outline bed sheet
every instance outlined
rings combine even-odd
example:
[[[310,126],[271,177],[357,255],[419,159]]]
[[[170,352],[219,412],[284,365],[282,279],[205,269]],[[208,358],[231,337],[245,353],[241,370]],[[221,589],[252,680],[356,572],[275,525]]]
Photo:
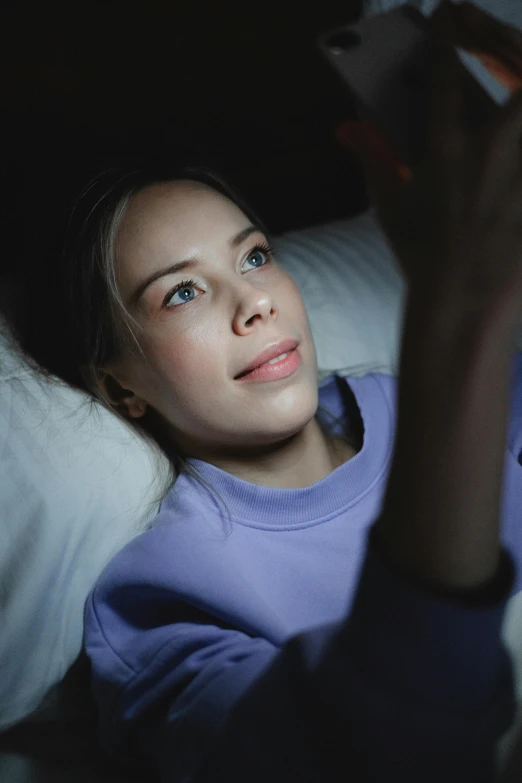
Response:
[[[91,720],[35,721],[20,724],[0,736],[0,783],[158,783],[158,775],[149,765],[144,769],[134,768],[130,770],[121,770],[105,753],[98,742],[96,724]]]
[[[36,759],[17,753],[0,753],[0,783],[129,783],[129,775],[122,775],[114,772],[95,762],[91,764],[84,761],[79,763],[65,762],[53,762]]]

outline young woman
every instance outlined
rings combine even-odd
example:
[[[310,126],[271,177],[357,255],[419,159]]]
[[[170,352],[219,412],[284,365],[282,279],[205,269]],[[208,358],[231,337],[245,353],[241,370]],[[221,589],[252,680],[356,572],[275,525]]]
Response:
[[[522,297],[522,95],[516,95],[487,132],[474,140],[461,129],[456,108],[460,96],[458,68],[443,46],[437,62],[444,88],[434,97],[433,154],[428,166],[406,185],[371,182],[381,218],[410,282],[401,355],[400,380],[375,374],[353,379],[331,376],[318,388],[316,354],[304,306],[294,282],[278,264],[261,223],[219,177],[198,170],[109,172],[95,180],[74,208],[52,301],[40,288],[29,302],[42,313],[56,306],[62,329],[60,345],[49,346],[40,362],[88,392],[160,446],[172,461],[175,477],[153,526],[126,546],[109,565],[86,602],[85,647],[90,658],[103,744],[130,769],[142,763],[146,780],[157,771],[163,781],[492,781],[495,745],[513,718],[511,667],[499,635],[506,601],[522,584],[515,580],[513,563],[521,562],[522,442],[522,360],[514,351]],[[424,231],[408,230],[413,207],[426,218]],[[36,355],[27,328],[20,341]]]

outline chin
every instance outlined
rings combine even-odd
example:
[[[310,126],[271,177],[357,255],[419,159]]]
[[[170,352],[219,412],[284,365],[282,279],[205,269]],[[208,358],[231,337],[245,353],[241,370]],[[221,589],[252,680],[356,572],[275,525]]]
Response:
[[[301,382],[289,385],[288,388],[282,390],[281,394],[277,396],[277,405],[278,409],[282,414],[291,417],[296,415],[299,410],[304,417],[308,411],[312,411],[311,415],[315,414],[318,403],[318,385],[316,380],[307,376]]]
[[[301,394],[299,399],[294,399],[286,411],[278,408],[275,414],[270,417],[270,428],[277,432],[281,438],[290,437],[303,430],[316,415],[318,405],[317,390],[308,394],[306,400]]]

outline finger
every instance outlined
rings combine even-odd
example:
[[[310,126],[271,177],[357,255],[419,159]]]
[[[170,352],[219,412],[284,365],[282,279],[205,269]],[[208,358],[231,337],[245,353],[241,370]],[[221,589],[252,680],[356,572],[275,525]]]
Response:
[[[400,159],[386,139],[373,122],[366,121],[342,122],[336,130],[337,139],[345,146],[349,147],[362,167],[370,183],[381,184],[382,187],[393,187],[402,182],[408,182],[411,178],[411,172],[408,166]]]
[[[430,17],[434,28],[447,42],[470,52],[479,58],[499,81],[510,89],[519,89],[522,81],[522,32],[516,28],[506,25],[481,9],[469,3],[456,4],[447,0],[443,0]]]
[[[492,136],[491,149],[496,160],[507,168],[512,167],[516,156],[517,165],[521,149],[522,137],[522,89],[513,94],[508,102],[499,111]]]
[[[507,224],[517,228],[518,233],[518,242],[520,249],[520,254],[522,258],[522,168],[519,168],[512,187],[508,192],[508,197],[506,200],[506,205],[503,211],[503,216]]]
[[[389,214],[406,184],[412,176],[410,170],[396,158],[383,137],[375,128],[373,124],[358,122],[341,123],[337,130],[336,135],[338,140],[345,146],[349,147],[363,172],[370,201],[376,209],[383,227],[390,223]]]
[[[449,0],[443,0],[431,15],[430,19],[431,23],[440,36],[444,38],[450,43],[457,45],[458,31],[458,20],[456,12],[457,6]]]
[[[465,2],[457,6],[452,16],[457,38],[455,44],[467,49],[479,50],[498,59],[509,69],[516,74],[522,74],[522,32],[518,29],[506,24],[469,2]]]
[[[519,69],[512,66],[504,64],[499,58],[482,52],[470,49],[469,52],[482,62],[492,75],[496,78],[498,82],[506,87],[511,91],[516,91],[522,88],[522,63]]]
[[[462,79],[464,67],[460,61],[454,47],[437,37],[430,48],[430,98],[428,144],[435,159],[444,171],[453,166],[460,158],[464,149],[465,137],[463,118],[463,90]]]
[[[478,206],[487,210],[496,200],[501,198],[505,200],[506,188],[521,176],[522,113],[522,90],[513,95],[509,101],[501,110],[488,144],[481,187],[481,196],[478,200]]]
[[[475,32],[485,46],[492,42],[498,41],[504,43],[507,51],[511,52],[519,62],[522,58],[522,31],[517,28],[502,21],[470,2],[465,2],[456,6],[456,20],[462,27]]]

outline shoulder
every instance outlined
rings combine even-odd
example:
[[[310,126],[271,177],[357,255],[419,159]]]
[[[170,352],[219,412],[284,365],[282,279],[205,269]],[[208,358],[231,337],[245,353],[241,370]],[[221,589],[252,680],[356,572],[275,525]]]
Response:
[[[195,518],[182,518],[163,505],[152,528],[133,539],[113,557],[96,582],[87,599],[84,612],[85,641],[91,656],[106,657],[111,666],[125,664],[122,681],[142,667],[140,661],[153,655],[155,650],[170,638],[168,629],[173,622],[199,617],[197,607],[208,601],[213,587],[227,579],[226,563],[216,548],[219,544],[216,537],[203,535],[204,526]]]
[[[216,548],[225,538],[225,532],[220,536],[214,534],[219,526],[197,507],[189,509],[186,504],[178,511],[171,496],[172,489],[164,500],[151,528],[132,539],[112,558],[99,577],[92,591],[94,603],[105,602],[116,590],[119,594],[130,588],[135,595],[138,591],[168,590],[175,592],[185,588],[203,568],[209,568],[216,559]]]

